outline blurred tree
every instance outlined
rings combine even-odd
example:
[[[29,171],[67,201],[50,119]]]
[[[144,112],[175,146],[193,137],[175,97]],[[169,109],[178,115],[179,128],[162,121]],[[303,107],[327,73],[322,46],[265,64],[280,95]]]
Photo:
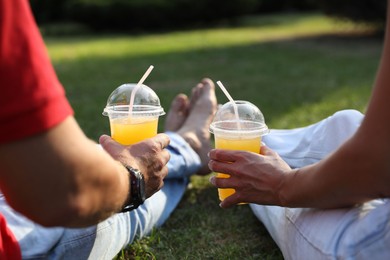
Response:
[[[287,11],[293,11],[318,10],[329,16],[342,19],[348,19],[355,22],[360,22],[369,23],[375,26],[378,29],[382,31],[386,17],[386,0],[313,0],[260,0],[260,2],[257,13],[263,13]]]
[[[191,0],[59,0],[55,1],[45,0],[31,0],[33,10],[38,22],[44,23],[62,21],[71,21],[83,23],[95,29],[123,30],[142,29],[157,29],[176,28],[192,26],[198,26],[223,21],[234,22],[238,17],[255,12],[261,0],[199,0],[195,1]]]
[[[48,0],[30,0],[30,4],[35,15],[35,17],[38,23],[44,23],[62,21],[66,19],[64,11],[64,9],[66,5],[69,0],[58,0],[54,1]]]
[[[372,23],[377,24],[383,26],[386,18],[386,0],[327,0],[316,0],[320,9],[324,11],[328,15],[341,18],[346,18],[354,21]]]
[[[260,0],[259,6],[257,12],[262,13],[276,12],[287,11],[301,11],[312,10],[317,8],[317,3],[316,5],[315,0]]]

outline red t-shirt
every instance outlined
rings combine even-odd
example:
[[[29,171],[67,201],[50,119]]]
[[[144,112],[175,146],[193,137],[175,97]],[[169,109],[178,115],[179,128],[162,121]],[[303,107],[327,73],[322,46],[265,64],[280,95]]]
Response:
[[[6,221],[4,217],[0,214],[0,259],[9,260],[17,260],[22,258],[20,249],[18,243],[13,234],[7,227]]]
[[[27,0],[0,0],[0,32],[1,36],[0,41],[0,144],[16,140],[42,132],[50,128],[63,121],[65,118],[73,113],[71,108],[67,100],[63,89],[55,73],[50,61],[43,41],[32,14]]]
[[[0,0],[0,145],[41,133],[58,124],[73,113],[71,108],[66,98],[65,93],[56,75],[49,58],[42,38],[36,24],[27,0]],[[20,250],[16,240],[6,225],[4,217],[0,213],[0,259],[21,259]]]

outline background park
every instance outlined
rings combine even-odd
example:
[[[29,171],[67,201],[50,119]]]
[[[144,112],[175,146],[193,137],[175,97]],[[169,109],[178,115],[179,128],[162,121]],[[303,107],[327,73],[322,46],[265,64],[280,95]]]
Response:
[[[77,120],[88,136],[96,142],[101,134],[109,132],[108,119],[101,114],[111,92],[122,83],[136,83],[151,64],[155,67],[145,83],[156,91],[166,112],[173,97],[180,92],[190,94],[191,88],[204,77],[222,81],[234,98],[251,101],[261,109],[270,128],[292,128],[311,124],[340,110],[352,108],[364,112],[369,98],[381,52],[386,0],[350,0],[216,0],[212,1],[202,0],[63,0],[59,1],[33,0],[31,3],[57,73],[66,90]],[[204,177],[194,176],[190,185],[181,203],[165,225],[148,236],[135,242],[118,255],[116,259],[283,259],[279,250],[261,223],[255,218],[247,204],[224,210],[218,207],[217,190],[208,183],[210,175]],[[226,103],[226,97],[217,89],[218,103]],[[163,131],[164,117],[161,118],[159,132]]]

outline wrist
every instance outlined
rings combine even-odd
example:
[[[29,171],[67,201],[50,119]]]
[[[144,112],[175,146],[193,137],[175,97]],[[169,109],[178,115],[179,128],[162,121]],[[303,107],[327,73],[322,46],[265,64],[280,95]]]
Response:
[[[277,199],[278,199],[277,205],[284,207],[288,207],[291,203],[291,196],[294,195],[290,193],[290,189],[294,183],[293,179],[297,176],[299,169],[294,169],[280,176],[282,177],[278,189]]]
[[[133,210],[137,208],[144,203],[145,199],[146,199],[145,194],[145,184],[143,174],[137,169],[133,168],[127,164],[123,164],[123,166],[127,169],[128,173],[129,183],[129,191],[128,196],[120,212],[127,212]]]

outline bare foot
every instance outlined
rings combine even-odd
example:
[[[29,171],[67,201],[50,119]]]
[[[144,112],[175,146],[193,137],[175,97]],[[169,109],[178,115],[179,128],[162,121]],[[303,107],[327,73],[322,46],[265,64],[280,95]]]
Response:
[[[184,94],[178,94],[173,100],[165,122],[165,131],[172,131],[174,132],[181,128],[186,119],[188,115],[189,109],[189,102],[188,97]]]
[[[212,147],[211,145],[209,127],[217,108],[217,102],[215,94],[215,88],[214,84],[211,80],[206,78],[193,89],[189,107],[189,114],[181,128],[176,132],[185,139],[200,157],[202,165],[201,169],[196,173],[200,175],[205,175],[211,172],[208,166],[209,159],[207,155]]]

